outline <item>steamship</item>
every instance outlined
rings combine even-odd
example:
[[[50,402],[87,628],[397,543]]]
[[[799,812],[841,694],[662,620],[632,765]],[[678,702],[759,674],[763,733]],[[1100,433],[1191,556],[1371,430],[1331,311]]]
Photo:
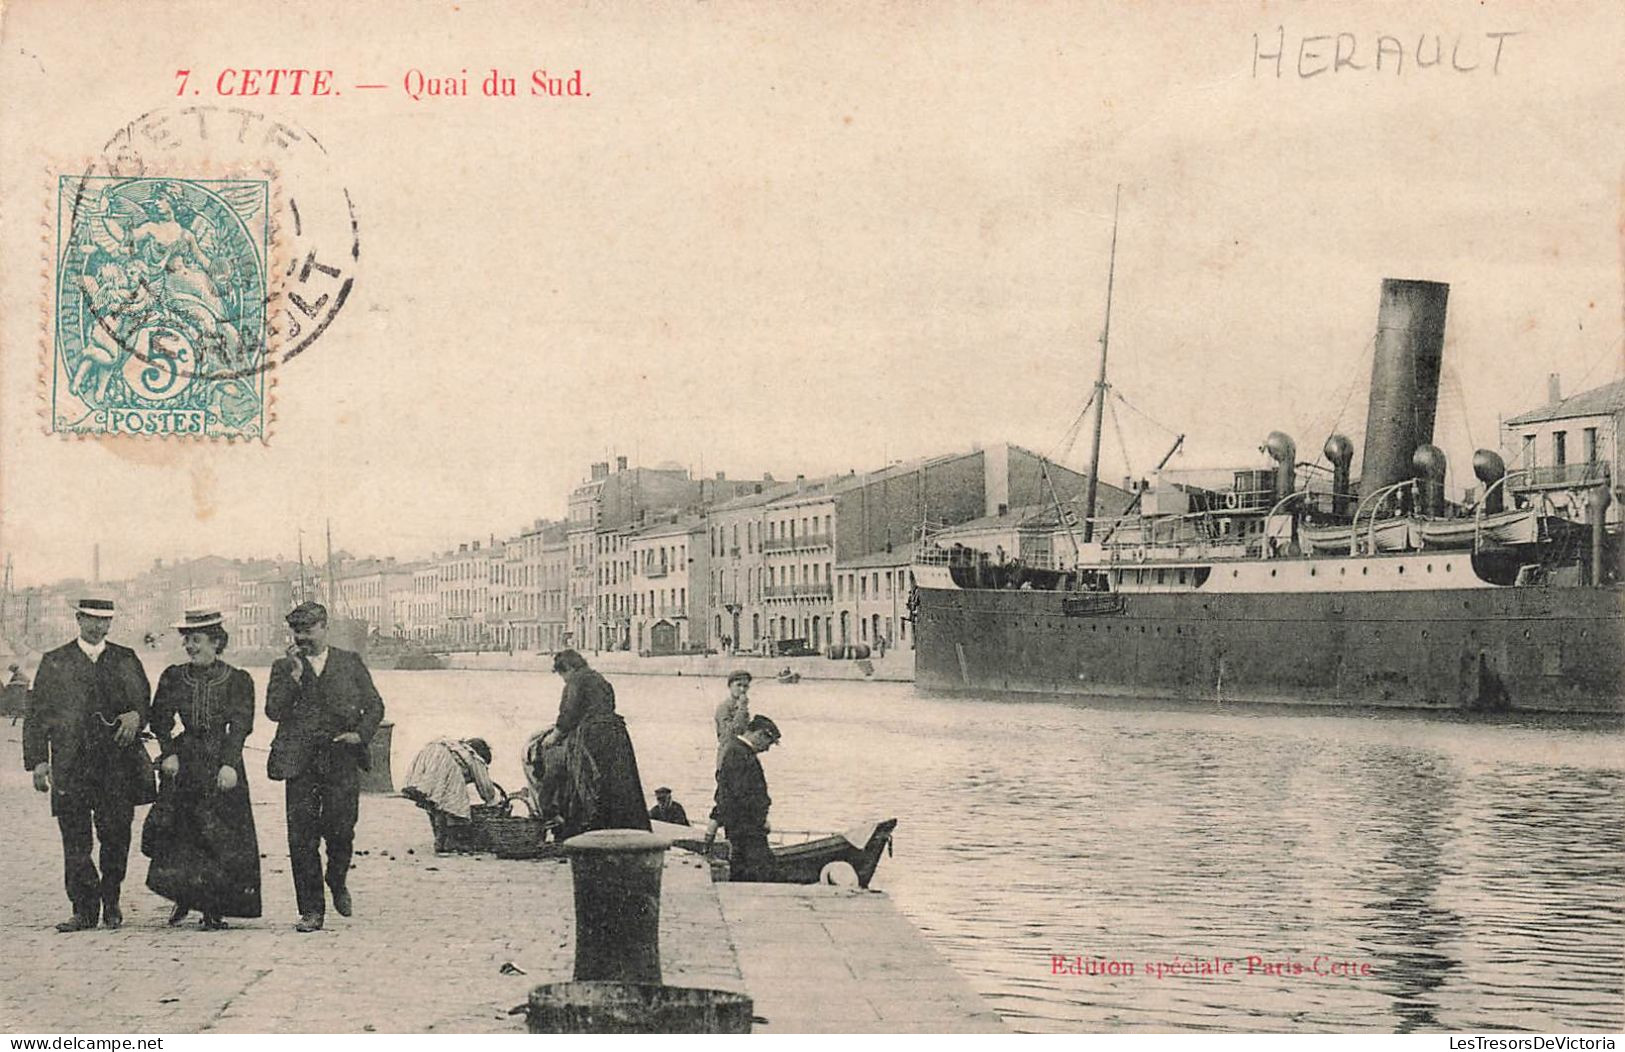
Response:
[[[1106,343],[1095,393],[1095,443],[1084,515],[1072,515],[1056,501],[1062,522],[1076,520],[1074,564],[1064,569],[1028,566],[927,536],[916,549],[911,615],[915,622],[917,684],[942,691],[1008,691],[1243,702],[1620,714],[1625,708],[1625,590],[1621,583],[1619,531],[1605,522],[1611,491],[1606,462],[1508,472],[1498,453],[1479,449],[1472,462],[1479,485],[1462,502],[1445,499],[1445,454],[1432,444],[1448,293],[1445,283],[1388,279],[1382,283],[1361,474],[1352,479],[1353,443],[1338,433],[1325,442],[1325,466],[1297,463],[1293,440],[1275,431],[1263,445],[1274,467],[1240,471],[1212,487],[1160,483],[1137,495],[1128,515],[1111,521],[1093,519]]]

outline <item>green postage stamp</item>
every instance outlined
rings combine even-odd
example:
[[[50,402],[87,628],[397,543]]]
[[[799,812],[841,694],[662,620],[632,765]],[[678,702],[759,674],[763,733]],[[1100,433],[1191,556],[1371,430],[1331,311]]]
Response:
[[[53,322],[54,334],[49,429],[57,433],[264,439],[268,420],[268,317],[271,294],[271,179],[79,175],[58,178]]]

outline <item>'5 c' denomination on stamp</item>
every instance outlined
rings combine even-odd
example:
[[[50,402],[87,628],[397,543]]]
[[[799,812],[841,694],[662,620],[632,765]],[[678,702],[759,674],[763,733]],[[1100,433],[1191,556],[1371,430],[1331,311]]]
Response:
[[[270,178],[205,178],[145,175],[134,177],[67,175],[58,179],[50,429],[60,433],[263,439],[267,423],[268,310],[272,277],[272,207]]]

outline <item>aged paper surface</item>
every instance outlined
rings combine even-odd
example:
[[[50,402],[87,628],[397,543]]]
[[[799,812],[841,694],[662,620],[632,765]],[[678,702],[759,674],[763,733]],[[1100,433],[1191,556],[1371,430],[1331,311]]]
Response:
[[[1380,280],[1439,280],[1452,289],[1437,431],[1458,487],[1470,486],[1472,450],[1501,444],[1501,420],[1545,403],[1554,373],[1567,395],[1619,378],[1625,250],[1621,8],[1618,4],[1162,3],[233,3],[10,0],[0,30],[0,531],[10,588],[131,579],[160,559],[289,557],[331,524],[349,551],[405,562],[564,515],[567,495],[599,461],[681,465],[697,477],[824,476],[1006,441],[1081,466],[1075,425],[1096,376],[1116,218],[1111,382],[1130,402],[1108,426],[1102,478],[1142,476],[1180,433],[1193,467],[1240,464],[1278,427],[1313,455],[1329,430],[1359,430]],[[213,177],[230,184],[208,219],[198,188]],[[143,277],[164,282],[161,310],[135,292]]]

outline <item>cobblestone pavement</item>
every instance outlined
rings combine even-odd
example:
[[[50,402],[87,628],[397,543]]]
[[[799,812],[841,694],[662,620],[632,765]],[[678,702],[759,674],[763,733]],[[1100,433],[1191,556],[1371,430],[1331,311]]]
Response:
[[[573,961],[573,899],[567,862],[505,861],[486,856],[435,856],[423,812],[401,797],[364,795],[350,881],[356,914],[346,920],[329,908],[324,931],[300,935],[287,859],[281,787],[250,762],[250,785],[261,852],[264,916],[219,932],[165,925],[171,904],[145,889],[146,859],[138,853],[140,808],[123,897],[124,929],[60,934],[52,926],[70,913],[62,885],[60,843],[46,795],[35,793],[20,761],[20,725],[0,724],[0,970],[0,1030],[38,1033],[381,1032],[519,1033],[524,1017],[507,1014],[538,984],[570,979]],[[664,976],[673,985],[742,989],[733,950],[705,869],[697,860],[673,852],[665,868],[661,933]],[[509,961],[527,974],[502,974]]]

